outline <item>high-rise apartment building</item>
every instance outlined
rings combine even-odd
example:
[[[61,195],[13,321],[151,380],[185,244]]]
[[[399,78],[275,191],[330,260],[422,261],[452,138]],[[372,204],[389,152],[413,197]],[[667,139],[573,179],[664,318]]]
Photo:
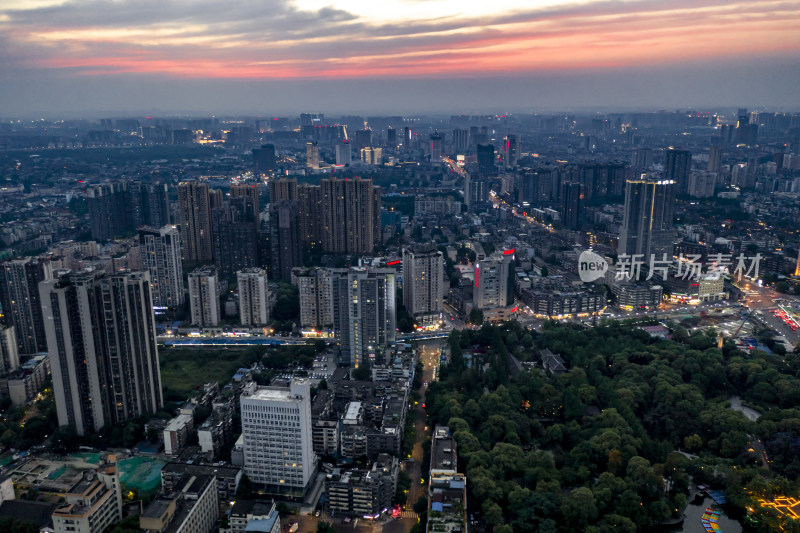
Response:
[[[308,142],[306,146],[306,166],[311,169],[319,169],[320,167],[319,148],[318,144],[315,140],[314,142]]]
[[[252,150],[254,166],[256,176],[267,174],[277,169],[277,163],[275,147],[271,144],[266,144],[261,146],[261,148],[255,148]]]
[[[14,326],[19,353],[25,355],[30,355],[46,351],[48,349],[38,287],[39,282],[48,280],[52,278],[52,269],[49,259],[43,258],[26,257],[0,263],[0,304],[2,304],[2,324]]]
[[[145,227],[139,230],[140,252],[141,267],[149,271],[152,292],[153,304],[156,308],[169,309],[179,309],[184,305],[185,299],[184,281],[181,257],[181,244],[179,232],[175,226],[165,226],[161,228]]]
[[[301,327],[319,331],[332,329],[334,321],[333,310],[332,276],[330,270],[321,268],[314,268],[296,275],[300,306],[300,321]]]
[[[377,353],[384,350],[395,338],[396,331],[395,278],[396,274],[393,269],[350,268],[352,269],[332,269],[332,281],[334,332],[341,347],[342,359],[350,364],[351,368],[356,368],[366,360],[374,359]]]
[[[633,150],[631,165],[634,169],[641,171],[649,169],[653,163],[653,156],[652,149],[643,147],[638,147]]]
[[[0,325],[0,376],[4,376],[16,370],[20,367],[19,354],[15,331],[13,326]]]
[[[490,144],[477,144],[477,159],[479,171],[483,176],[487,177],[495,175],[494,157],[494,145]]]
[[[127,182],[115,182],[96,185],[87,189],[86,193],[92,239],[107,240],[126,231],[131,229],[130,214],[130,207],[127,202],[128,198]]]
[[[266,492],[274,494],[302,497],[316,469],[317,458],[313,451],[311,416],[311,389],[308,380],[294,379],[288,388],[278,387],[259,387],[254,383],[245,389],[240,398],[244,462],[245,472],[254,483],[265,488]]]
[[[160,227],[170,224],[169,188],[167,184],[155,183],[131,182],[128,186],[128,196],[132,212],[132,225],[131,230],[145,226]]]
[[[297,198],[300,204],[301,230],[301,237],[304,246],[310,249],[319,249],[322,245],[323,240],[322,209],[322,191],[320,186],[315,186],[307,184],[302,184],[297,187]]]
[[[146,225],[159,227],[169,223],[168,185],[159,183],[151,183],[120,181],[100,184],[89,188],[87,192],[87,200],[92,238],[100,240],[107,240],[126,232],[133,231]]]
[[[572,230],[579,230],[584,221],[585,203],[585,188],[582,183],[564,182],[561,189],[561,220],[565,228]]]
[[[269,291],[266,270],[259,268],[250,268],[242,270],[237,273],[237,281],[239,300],[240,323],[244,326],[266,326],[269,322]]]
[[[278,178],[269,181],[269,199],[270,203],[274,203],[286,201],[298,200],[298,186],[296,178]]]
[[[519,150],[517,136],[514,134],[508,134],[504,140],[504,147],[503,151],[504,165],[507,168],[513,168],[517,163],[519,156]]]
[[[270,222],[271,272],[272,279],[282,279],[287,280],[291,278],[292,268],[302,266],[303,258],[303,250],[302,227],[299,201],[287,201],[270,204]]]
[[[364,148],[370,147],[373,145],[372,138],[372,129],[364,129],[362,130],[357,130],[355,133],[355,148],[358,153]]]
[[[444,153],[444,135],[439,133],[434,133],[430,135],[430,162],[440,162]]]
[[[352,160],[352,143],[348,140],[344,140],[344,141],[336,145],[335,151],[336,165],[349,165]]]
[[[723,147],[719,146],[711,146],[709,150],[707,169],[710,172],[719,172],[721,169],[722,163]]]
[[[260,265],[260,219],[257,213],[258,205],[256,197],[255,204],[252,197],[241,195],[232,197],[220,206],[212,209],[211,222],[214,263],[221,279],[230,279],[241,269],[253,267]]]
[[[59,425],[73,427],[80,436],[91,434],[107,426],[113,426],[157,411],[163,404],[155,325],[149,272],[124,272],[108,276],[96,271],[69,273],[61,278],[41,282],[39,286],[50,360]]]
[[[373,186],[371,180],[364,180],[359,177],[344,179],[334,178],[320,180],[322,207],[322,243],[324,251],[347,254],[371,253],[381,242],[380,208],[381,204],[380,188]]]
[[[463,129],[453,129],[453,150],[457,153],[462,154],[468,149],[469,145],[469,130]]]
[[[192,272],[188,276],[190,306],[191,324],[202,327],[214,327],[219,325],[220,317],[220,307],[218,287],[218,277],[215,267],[201,267]]]
[[[211,220],[211,210],[221,204],[221,195],[218,190],[212,194],[207,183],[195,181],[179,182],[178,189],[178,221],[182,242],[183,258],[188,261],[206,263],[213,261],[213,246]]]
[[[235,184],[231,186],[230,193],[231,198],[236,199],[243,203],[244,211],[248,220],[253,220],[258,221],[260,216],[260,200],[259,187],[254,184],[241,183],[243,184]]]
[[[645,173],[634,179],[627,180],[626,185],[623,225],[620,232],[618,251],[619,255],[625,254],[629,255],[640,254],[646,266],[652,254],[656,260],[662,260],[665,253],[669,260],[673,255],[673,247],[674,233],[673,218],[675,198],[675,181]]]
[[[434,325],[439,321],[442,310],[444,283],[444,258],[442,252],[438,251],[434,245],[412,247],[403,249],[403,303],[409,314],[413,317],[417,324],[424,327]]]
[[[667,180],[671,180],[675,182],[675,188],[677,193],[686,194],[688,190],[689,180],[689,172],[691,167],[692,155],[690,151],[684,150],[678,150],[670,148],[665,152],[665,167],[663,177]]]
[[[476,263],[475,270],[475,286],[473,290],[473,307],[483,310],[506,307],[512,305],[514,300],[514,277],[511,265],[513,258],[512,254],[496,253]]]

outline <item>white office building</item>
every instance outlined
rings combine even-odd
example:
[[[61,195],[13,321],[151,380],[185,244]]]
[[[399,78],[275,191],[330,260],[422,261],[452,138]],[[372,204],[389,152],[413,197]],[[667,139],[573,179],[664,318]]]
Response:
[[[313,451],[311,417],[310,382],[303,379],[294,379],[288,388],[280,387],[259,387],[253,383],[242,394],[240,400],[245,472],[254,483],[265,487],[266,492],[298,498],[302,496],[316,469],[317,458]]]

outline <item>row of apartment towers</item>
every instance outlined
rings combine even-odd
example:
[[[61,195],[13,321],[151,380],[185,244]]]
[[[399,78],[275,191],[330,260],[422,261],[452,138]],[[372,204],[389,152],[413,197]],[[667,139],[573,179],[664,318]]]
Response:
[[[136,182],[105,183],[88,189],[87,194],[92,238],[103,240],[145,227],[160,229],[174,221],[179,229],[182,260],[197,264],[214,264],[221,277],[231,277],[242,269],[269,265],[273,279],[289,279],[292,267],[301,266],[304,250],[315,249],[331,253],[352,254],[371,253],[381,242],[381,190],[370,181],[356,177],[343,179],[333,178],[321,179],[319,185],[300,184],[294,179],[278,179],[269,181],[270,204],[268,229],[263,231],[258,186],[250,184],[232,184],[229,196],[201,181],[180,182],[177,187],[177,209],[172,217],[167,185]]]

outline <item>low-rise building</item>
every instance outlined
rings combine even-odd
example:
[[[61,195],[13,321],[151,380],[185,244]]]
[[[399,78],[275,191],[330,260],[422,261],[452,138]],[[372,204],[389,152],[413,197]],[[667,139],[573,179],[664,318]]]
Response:
[[[266,502],[251,500],[237,500],[232,507],[228,522],[230,527],[224,532],[229,533],[242,533],[249,532],[278,533],[281,529],[279,516],[274,502]]]
[[[169,455],[179,455],[186,444],[190,432],[193,428],[193,419],[192,415],[186,414],[180,414],[170,420],[163,432],[165,453]]]
[[[215,529],[219,515],[219,503],[214,476],[200,474],[196,475],[187,473],[182,476],[171,490],[166,490],[149,504],[140,517],[139,523],[141,530],[145,533],[210,533]]]
[[[64,503],[55,509],[52,516],[53,524],[55,533],[103,533],[109,526],[122,518],[122,501],[118,470],[116,464],[107,463],[93,470],[86,470],[81,479],[70,488],[64,495]]]
[[[242,468],[238,466],[204,465],[170,462],[165,465],[161,472],[162,489],[167,492],[173,492],[185,475],[214,477],[219,501],[225,501],[234,498],[243,474]]]
[[[325,488],[327,497],[326,504],[329,511],[346,515],[375,518],[390,508],[392,499],[396,490],[398,463],[397,459],[385,454],[381,454],[370,469],[354,469],[343,472],[337,469],[326,478]]]

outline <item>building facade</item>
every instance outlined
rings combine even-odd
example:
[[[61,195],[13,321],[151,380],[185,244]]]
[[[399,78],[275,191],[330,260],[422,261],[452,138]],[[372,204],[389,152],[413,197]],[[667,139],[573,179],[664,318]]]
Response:
[[[238,272],[237,276],[239,299],[240,324],[244,326],[266,326],[269,322],[269,291],[266,271],[259,268],[250,268]]]
[[[72,426],[80,436],[156,411],[163,406],[162,390],[149,273],[145,272],[128,272],[107,276],[93,271],[68,274],[59,279],[41,282],[40,290],[59,424]]]
[[[245,389],[240,398],[245,472],[254,483],[265,487],[268,492],[301,498],[316,468],[317,460],[312,444],[310,383],[305,380],[294,379],[288,388],[278,387],[262,387],[252,384]]]
[[[179,232],[175,226],[165,226],[161,228],[154,228],[146,227],[139,230],[141,267],[149,271],[154,306],[166,309],[180,309],[185,303],[185,293],[181,253],[181,242]]]
[[[438,323],[442,310],[444,283],[444,255],[432,245],[413,248],[403,248],[403,303],[408,313],[412,316],[419,326],[430,326]]]
[[[220,317],[220,306],[218,288],[218,279],[216,270],[212,267],[202,267],[190,273],[188,277],[191,321],[192,325],[203,327],[214,327],[219,325]]]

